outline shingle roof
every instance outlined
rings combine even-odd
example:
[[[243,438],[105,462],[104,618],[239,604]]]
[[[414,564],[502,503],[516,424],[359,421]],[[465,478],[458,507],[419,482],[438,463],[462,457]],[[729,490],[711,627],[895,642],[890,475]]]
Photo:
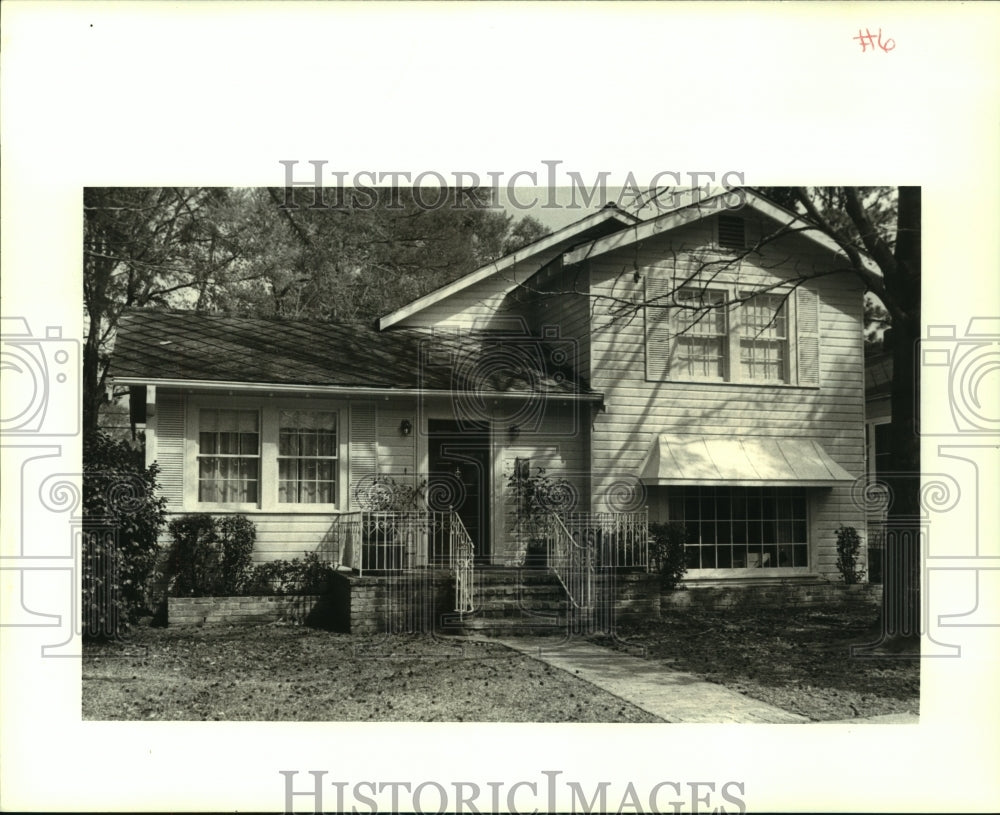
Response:
[[[454,359],[467,372],[477,346],[466,337],[453,337],[403,330],[380,332],[353,325],[239,317],[183,311],[135,310],[122,315],[108,374],[114,379],[139,382],[169,380],[408,389],[452,390],[462,386],[462,376],[456,377]],[[523,364],[525,354],[511,354],[511,366],[483,365],[483,376],[464,377],[472,388],[501,392],[540,390],[567,393],[581,392],[564,370],[558,370],[542,361],[537,370],[516,370],[517,364]],[[548,353],[534,357],[539,360],[548,359]]]

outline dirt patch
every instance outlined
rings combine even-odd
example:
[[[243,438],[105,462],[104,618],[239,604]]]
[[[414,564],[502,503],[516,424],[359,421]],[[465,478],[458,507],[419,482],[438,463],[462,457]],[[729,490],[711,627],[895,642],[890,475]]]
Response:
[[[832,604],[812,607],[737,608],[722,610],[663,610],[661,619],[619,627],[619,635],[631,646],[644,646],[649,658],[816,721],[824,721],[900,713],[919,713],[919,659],[889,656],[876,658],[851,657],[850,645],[872,642],[875,611],[863,605]],[[615,646],[605,638],[602,643]]]
[[[82,711],[85,720],[161,720],[539,722],[656,722],[657,717],[566,673],[492,643],[452,641],[421,636],[359,637],[282,624],[249,626],[212,626],[171,629],[140,628],[123,644],[84,645]]]

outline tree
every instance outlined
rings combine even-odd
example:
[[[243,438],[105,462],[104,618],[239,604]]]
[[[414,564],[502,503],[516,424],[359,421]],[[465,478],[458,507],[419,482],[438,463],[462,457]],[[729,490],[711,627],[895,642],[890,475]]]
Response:
[[[83,427],[85,436],[97,432],[99,407],[104,403],[109,347],[122,312],[129,308],[157,305],[182,304],[196,308],[232,265],[239,253],[231,236],[220,230],[216,211],[228,204],[228,192],[220,189],[142,188],[85,188],[84,197],[83,286],[86,336],[83,355]]]
[[[866,196],[864,188],[839,187],[838,200],[843,209],[820,209],[815,194],[804,188],[795,188],[792,194],[800,212],[845,250],[852,267],[884,306],[892,326],[885,339],[893,361],[891,447],[895,468],[887,479],[892,500],[887,531],[882,629],[884,646],[893,651],[919,646],[920,604],[919,584],[920,568],[920,448],[917,421],[920,371],[916,355],[921,327],[921,191],[919,187],[898,187],[894,235],[886,226],[890,221],[884,217],[886,196]],[[882,274],[875,276],[865,269],[858,241]]]
[[[515,219],[494,206],[491,190],[410,190],[398,188],[342,190],[342,200],[330,206],[288,206],[284,189],[161,188],[87,188],[84,193],[84,301],[87,333],[84,351],[84,431],[88,436],[97,430],[99,410],[105,402],[107,364],[119,317],[127,308],[169,307],[267,317],[281,317],[363,324],[547,233],[534,218]]]

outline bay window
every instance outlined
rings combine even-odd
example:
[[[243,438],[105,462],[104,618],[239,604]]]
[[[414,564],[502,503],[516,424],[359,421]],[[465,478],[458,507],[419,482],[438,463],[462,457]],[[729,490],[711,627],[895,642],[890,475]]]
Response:
[[[688,534],[685,551],[688,570],[775,568],[808,568],[808,528],[806,491],[800,488],[768,487],[726,487],[692,486],[670,488],[668,499],[669,520],[684,522]]]

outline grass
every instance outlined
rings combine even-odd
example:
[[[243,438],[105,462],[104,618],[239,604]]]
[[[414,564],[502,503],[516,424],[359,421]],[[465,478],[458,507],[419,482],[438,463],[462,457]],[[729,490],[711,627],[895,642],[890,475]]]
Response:
[[[429,638],[425,636],[360,637],[283,624],[136,629],[128,643],[86,644],[83,665],[82,712],[87,720],[160,720],[540,722],[656,722],[654,716],[567,673],[493,643]],[[919,659],[850,657],[850,644],[870,641],[874,610],[865,606],[831,605],[811,608],[777,607],[718,611],[664,610],[662,618],[619,628],[619,639],[597,639],[610,648],[644,646],[648,658],[816,721],[919,712]]]
[[[890,714],[919,712],[919,659],[888,656],[873,658],[851,657],[850,645],[871,642],[875,637],[871,628],[878,612],[862,604],[831,604],[806,608],[788,607],[744,608],[715,611],[663,609],[660,619],[620,628],[619,637],[631,646],[645,646],[647,657],[660,662],[666,667],[682,670],[786,710],[803,715],[818,722]]]
[[[85,720],[170,720],[502,722],[656,722],[657,717],[564,672],[492,643],[456,643],[424,636],[360,637],[280,624],[250,626],[213,626],[169,629],[139,628],[126,644],[87,644],[83,662],[82,713]]]

